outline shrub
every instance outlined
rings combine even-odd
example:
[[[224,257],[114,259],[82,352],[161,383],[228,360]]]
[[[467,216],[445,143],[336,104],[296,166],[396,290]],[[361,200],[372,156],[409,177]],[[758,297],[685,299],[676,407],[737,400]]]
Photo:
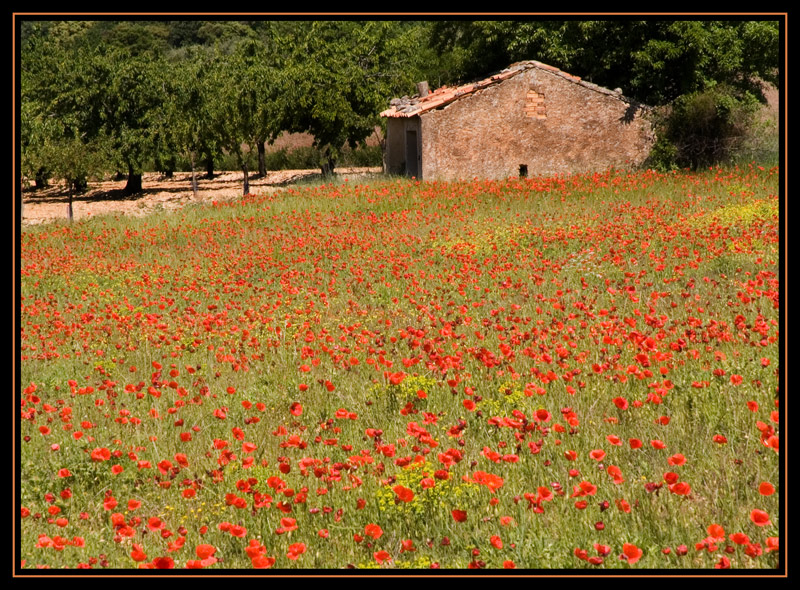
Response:
[[[706,166],[729,162],[740,153],[754,129],[755,115],[760,103],[750,94],[741,95],[726,85],[718,85],[705,90],[681,96],[659,114],[655,121],[658,139],[651,153],[648,164],[652,167],[660,169],[669,169],[678,167],[696,169]]]

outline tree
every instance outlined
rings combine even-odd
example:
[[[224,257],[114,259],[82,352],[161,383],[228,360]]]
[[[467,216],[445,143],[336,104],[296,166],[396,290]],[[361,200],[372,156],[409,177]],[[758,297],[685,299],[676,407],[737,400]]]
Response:
[[[386,21],[314,21],[297,24],[291,32],[283,38],[289,56],[283,70],[286,76],[285,90],[282,96],[283,129],[295,132],[310,132],[314,137],[314,145],[321,153],[321,168],[324,175],[331,174],[345,144],[353,148],[365,141],[380,122],[379,113],[385,107],[387,96],[409,84],[409,76],[414,74],[406,66],[405,58],[413,52],[413,47],[403,46],[398,28]]]
[[[243,173],[243,194],[249,194],[249,173],[252,163],[253,148],[277,137],[281,130],[281,118],[277,110],[277,97],[281,91],[279,70],[271,65],[263,44],[256,40],[248,39],[237,46],[232,54],[226,55],[217,50],[209,75],[210,85],[214,90],[208,97],[209,118],[219,145],[233,155]]]
[[[159,70],[164,67],[163,61],[149,52],[134,56],[124,50],[111,50],[106,54],[98,53],[99,68],[107,79],[107,83],[99,85],[98,91],[102,94],[102,102],[98,106],[98,114],[102,122],[102,133],[108,138],[118,163],[129,172],[124,192],[130,194],[141,192],[143,167],[146,161],[156,155],[158,119],[166,88],[159,74]]]
[[[431,45],[444,52],[456,50],[461,55],[459,77],[481,75],[520,60],[535,59],[560,68],[603,86],[623,88],[626,95],[652,106],[667,104],[681,95],[703,90],[713,84],[724,83],[763,98],[757,78],[778,85],[779,25],[778,20],[756,21],[737,20],[717,21],[652,19],[647,20],[508,21],[438,21],[431,28]]]
[[[212,150],[208,147],[214,144],[214,123],[209,109],[217,89],[211,85],[208,64],[210,60],[207,53],[200,48],[194,48],[182,60],[168,63],[164,69],[163,74],[167,92],[161,115],[164,134],[169,136],[177,151],[189,159],[191,170],[191,179],[194,198],[198,195],[196,172],[197,163],[204,154]]]
[[[89,176],[100,173],[107,163],[105,138],[100,132],[100,123],[96,114],[98,81],[102,82],[93,66],[92,52],[80,47],[73,49],[72,43],[57,34],[48,39],[34,34],[26,39],[21,66],[20,100],[22,172],[37,179],[37,185],[50,176],[63,180],[68,191],[68,218],[73,219],[72,196],[86,189]],[[74,29],[70,29],[69,39],[74,39]]]

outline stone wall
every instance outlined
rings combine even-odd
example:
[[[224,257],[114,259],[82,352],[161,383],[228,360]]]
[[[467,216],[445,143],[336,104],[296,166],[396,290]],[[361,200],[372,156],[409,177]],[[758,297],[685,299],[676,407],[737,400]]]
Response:
[[[522,166],[526,166],[528,176],[601,170],[610,166],[627,167],[639,164],[646,158],[654,140],[651,126],[643,117],[644,111],[617,93],[591,85],[569,76],[539,68],[531,68],[505,81],[464,96],[444,107],[421,114],[422,178],[426,180],[447,180],[479,178],[499,179],[519,175]]]

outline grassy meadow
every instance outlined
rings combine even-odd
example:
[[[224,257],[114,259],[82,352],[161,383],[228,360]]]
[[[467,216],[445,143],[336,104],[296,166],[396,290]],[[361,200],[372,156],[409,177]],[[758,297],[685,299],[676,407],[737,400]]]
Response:
[[[779,169],[747,165],[696,172],[606,171],[583,175],[443,183],[391,178],[299,186],[230,202],[134,219],[111,217],[23,228],[20,248],[18,489],[20,568],[269,570],[356,569],[685,570],[724,568],[777,571],[780,553],[780,240]]]

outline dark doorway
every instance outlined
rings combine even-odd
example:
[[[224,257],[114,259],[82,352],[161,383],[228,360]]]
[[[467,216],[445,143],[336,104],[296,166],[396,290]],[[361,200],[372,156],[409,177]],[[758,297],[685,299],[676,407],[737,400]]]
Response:
[[[419,176],[417,134],[415,130],[406,130],[406,175],[419,178]]]

